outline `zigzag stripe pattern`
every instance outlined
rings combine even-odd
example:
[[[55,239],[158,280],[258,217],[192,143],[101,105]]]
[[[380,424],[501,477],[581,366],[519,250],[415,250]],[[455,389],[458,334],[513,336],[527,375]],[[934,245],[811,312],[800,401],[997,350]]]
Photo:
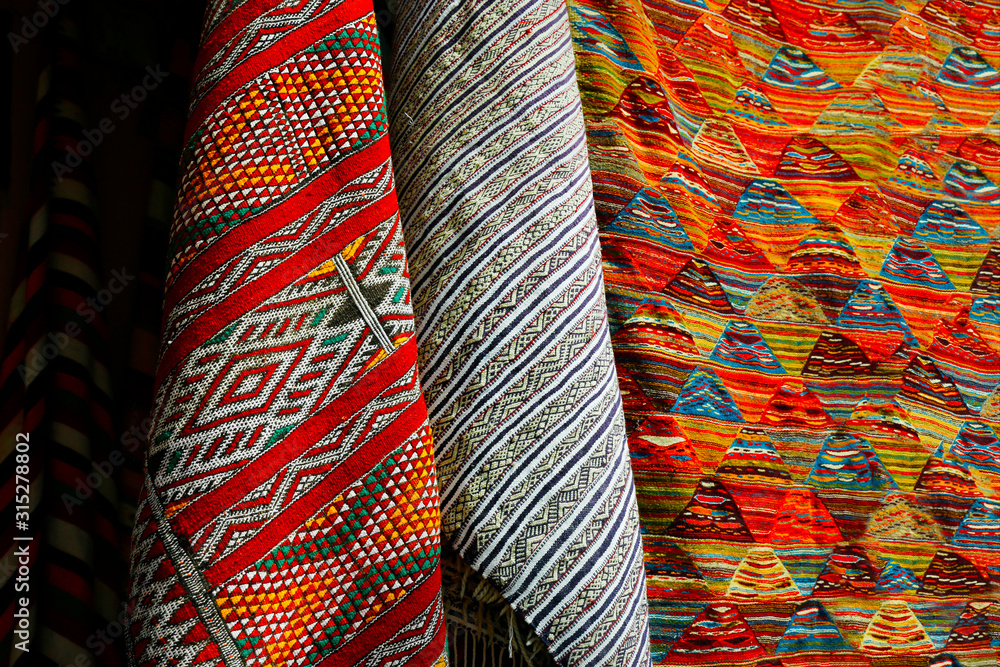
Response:
[[[247,59],[269,48],[298,27],[309,24],[341,4],[342,0],[287,0],[253,18],[245,28],[231,38],[220,48],[209,51],[212,55],[199,63],[196,85],[191,92],[190,106],[193,110],[200,104],[207,94],[225,75]],[[205,38],[213,34],[224,18],[239,10],[244,2],[218,1],[210,4],[206,11]]]
[[[646,665],[649,661],[645,590],[633,483],[625,449],[621,401],[611,352],[585,142],[565,5],[547,0],[520,0],[512,2],[410,3],[398,15],[389,112],[404,231],[412,260],[421,374],[436,442],[444,536],[463,559],[492,582],[535,630],[561,665]]]
[[[440,514],[432,441],[418,377],[409,280],[389,159],[376,30],[370,4],[349,0],[320,12],[318,2],[302,3],[290,20],[288,6],[278,2],[236,5],[222,18],[210,9],[201,58],[211,60],[238,43],[253,43],[255,52],[239,61],[220,59],[224,71],[203,70],[195,89],[213,77],[213,91],[199,103],[216,105],[191,115],[181,170],[180,196],[171,231],[171,262],[145,483],[134,528],[130,590],[132,664],[227,667],[380,664],[430,665],[441,661],[445,642],[439,572]],[[296,28],[279,39],[256,39],[281,14]]]

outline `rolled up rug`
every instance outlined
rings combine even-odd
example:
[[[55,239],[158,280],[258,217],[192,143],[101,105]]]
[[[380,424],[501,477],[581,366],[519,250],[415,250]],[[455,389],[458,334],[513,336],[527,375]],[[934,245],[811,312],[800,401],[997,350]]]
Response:
[[[134,665],[430,665],[442,660],[445,638],[440,593],[438,496],[431,438],[417,374],[410,291],[390,161],[376,28],[370,0],[211,2],[206,12],[180,174],[180,193],[170,234],[171,263],[166,278],[165,312],[146,475],[133,538],[130,602],[131,659]]]
[[[583,122],[566,7],[553,0],[479,0],[459,3],[434,0],[403,5],[396,20],[389,104],[391,133],[405,238],[412,265],[420,364],[441,482],[444,542],[503,595],[562,665],[646,665],[649,661],[645,582],[636,501],[626,445],[622,405],[611,348]],[[454,619],[468,628],[464,606]],[[514,633],[515,622],[496,624]]]

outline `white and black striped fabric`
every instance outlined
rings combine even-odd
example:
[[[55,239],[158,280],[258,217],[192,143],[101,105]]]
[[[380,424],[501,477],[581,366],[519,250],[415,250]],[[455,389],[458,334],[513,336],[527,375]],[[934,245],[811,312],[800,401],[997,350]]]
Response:
[[[539,635],[560,665],[649,665],[646,589],[634,486],[627,451],[621,402],[610,341],[586,144],[566,6],[553,0],[431,0],[405,4],[396,18],[393,69],[389,94],[390,132],[401,214],[411,267],[420,367],[438,463],[445,540],[472,566],[494,583]]]

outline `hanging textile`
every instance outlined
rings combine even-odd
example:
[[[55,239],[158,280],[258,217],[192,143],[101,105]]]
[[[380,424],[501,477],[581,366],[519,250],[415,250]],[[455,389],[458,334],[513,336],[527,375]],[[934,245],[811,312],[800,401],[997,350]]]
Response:
[[[644,535],[654,661],[672,665],[914,665],[995,665],[998,656],[996,582],[1000,574],[1000,374],[997,265],[1000,183],[1000,50],[995,3],[811,3],[795,0],[624,0],[571,0],[570,12],[586,119],[612,325]]]
[[[611,348],[580,103],[565,4],[549,0],[403,3],[396,19],[389,109],[403,227],[412,265],[420,363],[441,483],[444,540],[467,564],[488,581],[529,624],[560,665],[647,665],[649,660],[644,573],[633,482],[625,444],[622,411]]]
[[[130,598],[132,657],[135,665],[335,665],[434,664],[443,658],[445,636],[440,598],[439,515],[432,442],[418,380],[409,283],[390,162],[375,19],[368,0],[234,3],[218,1],[207,7],[180,170],[180,191],[171,231],[163,330],[145,482],[134,533]]]
[[[22,228],[0,376],[0,426],[4,475],[2,504],[4,552],[0,574],[5,602],[3,641],[0,647],[3,665],[25,664],[33,660],[65,665],[84,658],[89,664],[116,666],[122,661],[116,643],[94,639],[114,627],[121,636],[122,563],[119,548],[120,529],[116,487],[113,411],[107,361],[107,335],[100,305],[111,292],[103,282],[91,185],[92,175],[89,151],[81,148],[86,122],[86,91],[81,84],[83,60],[79,31],[70,11],[65,11],[39,36],[40,65],[28,218]]]

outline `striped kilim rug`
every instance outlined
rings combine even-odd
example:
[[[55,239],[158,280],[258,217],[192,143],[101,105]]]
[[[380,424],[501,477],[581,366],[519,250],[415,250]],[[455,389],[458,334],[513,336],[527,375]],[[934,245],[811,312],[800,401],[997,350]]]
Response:
[[[464,561],[499,590],[562,666],[648,665],[649,655],[645,586],[635,493],[625,440],[625,427],[610,341],[585,139],[566,5],[557,0],[482,0],[456,3],[434,0],[402,4],[396,25],[389,109],[403,227],[412,262],[420,364],[440,477],[444,540]]]
[[[611,324],[643,531],[653,662],[673,665],[995,667],[1000,651],[1000,589],[1000,280],[1000,5],[990,1],[572,0],[570,10],[601,238]]]
[[[172,259],[166,278],[166,305],[146,475],[135,526],[130,594],[132,657],[134,665],[430,665],[442,658],[445,637],[440,593],[438,496],[431,437],[418,381],[409,281],[391,169],[375,19],[367,0],[282,0],[235,2],[221,0],[208,6],[192,90],[191,110],[180,171],[179,199],[170,233]]]

